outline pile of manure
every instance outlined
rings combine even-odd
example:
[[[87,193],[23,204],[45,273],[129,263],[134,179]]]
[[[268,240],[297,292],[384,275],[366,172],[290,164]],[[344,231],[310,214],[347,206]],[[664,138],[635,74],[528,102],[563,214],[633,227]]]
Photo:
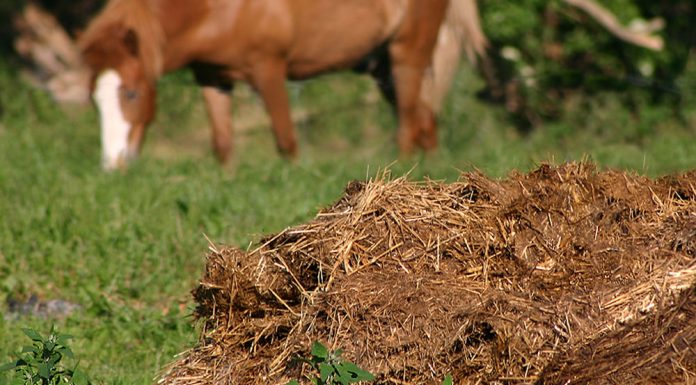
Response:
[[[560,166],[543,165],[529,174],[514,173],[504,180],[492,180],[479,173],[463,173],[456,183],[416,182],[384,176],[371,181],[349,183],[343,197],[309,223],[293,227],[261,241],[253,251],[211,247],[204,276],[192,293],[198,305],[194,315],[203,323],[199,345],[179,356],[160,379],[161,385],[229,384],[283,384],[308,374],[310,369],[293,358],[308,355],[315,339],[332,349],[343,348],[345,358],[376,375],[375,384],[438,384],[450,373],[458,384],[659,384],[696,383],[696,171],[655,180],[618,171],[599,171],[589,163],[573,163]]]

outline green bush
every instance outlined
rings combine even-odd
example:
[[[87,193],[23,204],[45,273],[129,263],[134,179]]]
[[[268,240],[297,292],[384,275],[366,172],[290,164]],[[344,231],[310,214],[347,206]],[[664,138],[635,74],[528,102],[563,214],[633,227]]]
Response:
[[[513,2],[481,2],[484,29],[491,42],[491,62],[494,68],[494,81],[489,81],[492,97],[505,103],[509,111],[526,123],[537,123],[561,117],[574,96],[591,96],[603,92],[614,92],[621,96],[625,104],[637,112],[644,106],[663,103],[674,105],[691,89],[678,87],[679,79],[690,75],[685,72],[690,48],[694,46],[695,25],[686,21],[694,19],[696,7],[687,0],[656,2],[644,0],[616,0],[599,2],[616,15],[622,24],[641,23],[659,16],[667,22],[665,28],[659,32],[666,44],[663,51],[656,52],[621,41],[607,31],[588,15],[560,0],[520,0]]]

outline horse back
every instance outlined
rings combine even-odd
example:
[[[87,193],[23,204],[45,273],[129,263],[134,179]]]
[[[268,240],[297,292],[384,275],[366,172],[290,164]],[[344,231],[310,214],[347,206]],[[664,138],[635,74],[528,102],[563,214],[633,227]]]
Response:
[[[289,2],[292,9],[293,26],[291,47],[288,52],[288,69],[290,77],[301,77],[310,76],[318,72],[350,67],[392,36],[400,25],[407,8],[407,0],[354,0],[348,1],[322,0],[297,0]]]
[[[160,24],[166,36],[166,47],[163,53],[164,70],[169,71],[194,62],[208,63],[228,68],[235,76],[244,79],[256,63],[267,58],[278,58],[286,61],[288,77],[302,78],[333,70],[352,67],[376,48],[391,40],[416,36],[427,30],[436,30],[442,20],[424,15],[442,4],[448,4],[446,0],[240,0],[191,2],[187,0],[148,0],[152,5],[152,24]],[[145,33],[140,33],[141,43],[152,39]],[[133,3],[137,0],[111,0]]]

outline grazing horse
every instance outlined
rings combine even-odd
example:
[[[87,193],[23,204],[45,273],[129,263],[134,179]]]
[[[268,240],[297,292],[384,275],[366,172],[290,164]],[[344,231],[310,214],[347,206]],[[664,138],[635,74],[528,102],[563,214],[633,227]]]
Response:
[[[399,119],[398,144],[401,153],[409,153],[417,146],[428,150],[437,146],[436,124],[433,110],[437,110],[438,98],[447,88],[433,71],[439,56],[446,59],[448,51],[463,44],[480,53],[486,43],[479,26],[475,0],[415,0],[111,0],[83,33],[79,42],[85,62],[91,73],[91,93],[99,111],[102,137],[103,165],[106,169],[121,167],[139,152],[145,129],[155,114],[156,80],[165,73],[184,67],[192,68],[197,83],[201,86],[208,116],[211,122],[213,147],[219,160],[225,163],[232,147],[232,128],[230,114],[231,89],[235,81],[248,81],[261,97],[270,116],[278,150],[285,156],[294,157],[297,152],[296,138],[291,120],[285,81],[306,78],[341,69],[356,69],[372,74],[395,109]],[[467,42],[451,44],[442,40],[448,35],[438,31],[447,26],[454,35]],[[451,78],[451,71],[443,76],[447,83]]]

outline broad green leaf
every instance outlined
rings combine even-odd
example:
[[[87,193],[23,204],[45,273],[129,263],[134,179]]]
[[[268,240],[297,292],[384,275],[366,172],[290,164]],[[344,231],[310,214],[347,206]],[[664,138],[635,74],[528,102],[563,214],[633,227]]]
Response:
[[[72,374],[72,384],[75,385],[89,385],[90,382],[86,374],[79,370],[75,370]]]
[[[447,374],[444,379],[442,383],[442,385],[452,385],[453,383],[453,377],[449,374]]]
[[[320,358],[325,359],[328,357],[328,352],[327,348],[318,341],[314,341],[311,352],[312,356]]]
[[[59,354],[53,354],[47,362],[49,363],[51,367],[55,366],[61,359],[61,355]]]
[[[338,371],[337,380],[343,385],[347,385],[357,381],[350,372],[340,370]]]
[[[17,367],[17,362],[11,362],[1,365],[0,366],[0,372],[5,371],[11,370]]]
[[[74,359],[74,355],[71,349],[67,347],[63,347],[57,350],[57,352],[69,358]]]
[[[51,341],[46,341],[44,345],[45,349],[49,351],[52,351],[55,347],[55,343]]]
[[[285,385],[299,385],[299,382],[297,380],[294,379],[290,381]],[[79,384],[74,384],[77,385],[81,385]]]
[[[38,373],[41,378],[48,379],[50,378],[50,369],[48,364],[44,363],[40,363],[38,366]]]
[[[33,346],[24,346],[22,349],[21,353],[32,353],[36,355],[40,354],[39,353],[39,351],[37,347]]]
[[[350,375],[351,379],[353,379],[353,382],[362,381],[370,381],[375,379],[374,375],[367,371],[358,367],[357,365],[351,362],[347,361],[342,363],[337,367],[340,372],[344,372]]]
[[[329,365],[325,363],[320,363],[319,366],[320,376],[320,380],[325,383],[329,377],[334,371],[334,369]]]
[[[23,330],[24,334],[32,340],[38,342],[43,342],[43,339],[41,335],[36,331],[32,329],[25,328],[21,330]]]
[[[66,346],[69,340],[74,338],[73,336],[65,334],[61,334],[57,336],[56,340],[57,344],[61,345]]]

